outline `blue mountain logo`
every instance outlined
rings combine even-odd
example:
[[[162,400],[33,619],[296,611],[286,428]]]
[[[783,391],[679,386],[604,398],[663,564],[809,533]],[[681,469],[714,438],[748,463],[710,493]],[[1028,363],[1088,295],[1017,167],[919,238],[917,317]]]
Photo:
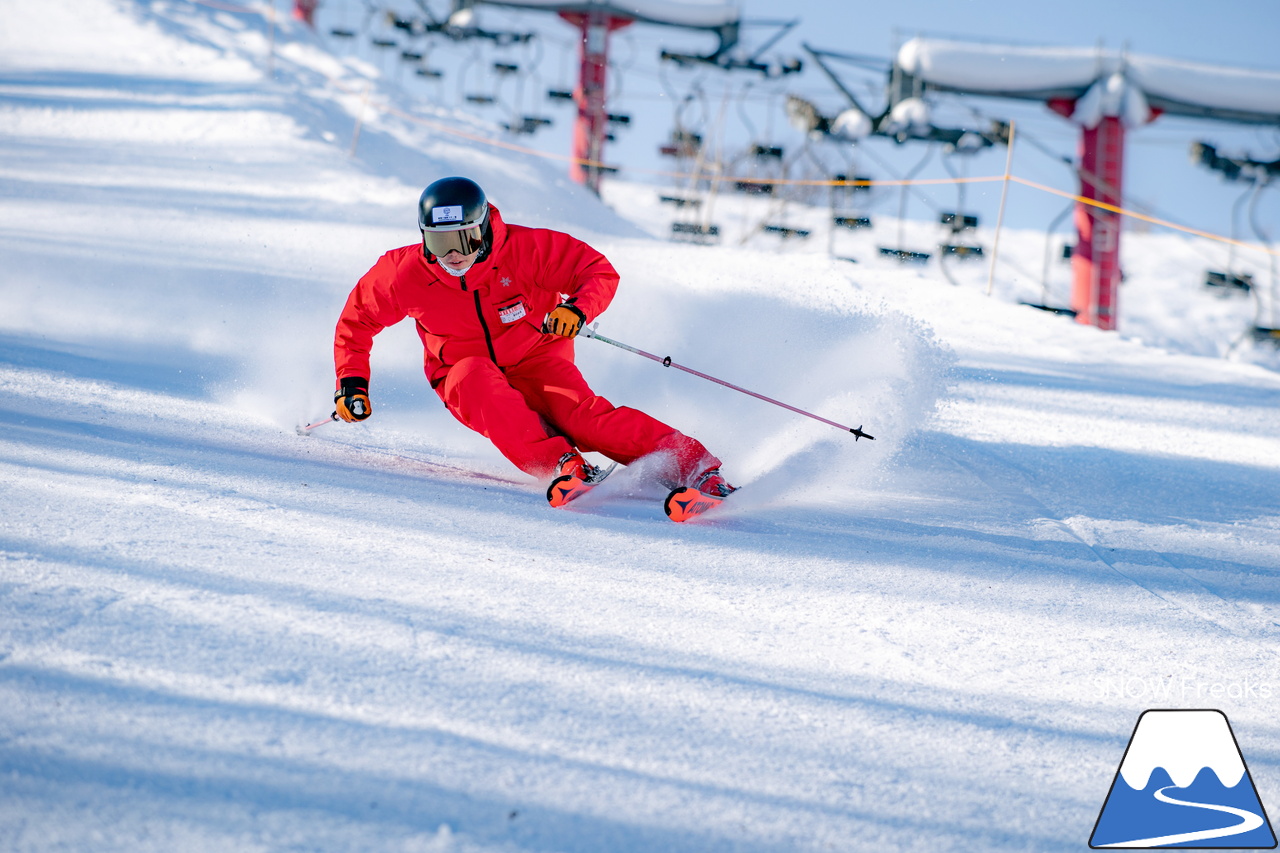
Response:
[[[1090,848],[1189,848],[1274,849],[1278,844],[1227,718],[1218,710],[1146,710],[1139,718],[1089,842]]]

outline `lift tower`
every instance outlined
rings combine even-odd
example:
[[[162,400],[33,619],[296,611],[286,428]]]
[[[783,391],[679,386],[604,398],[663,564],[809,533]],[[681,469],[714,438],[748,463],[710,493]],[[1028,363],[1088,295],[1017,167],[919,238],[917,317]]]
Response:
[[[580,30],[580,74],[574,97],[578,109],[573,138],[573,161],[569,170],[573,179],[598,193],[602,174],[610,169],[603,162],[603,151],[609,117],[606,100],[609,37],[612,32],[637,22],[713,32],[720,39],[717,50],[706,56],[678,55],[679,59],[711,63],[724,68],[750,67],[756,70],[768,70],[752,56],[746,61],[734,55],[733,50],[739,41],[740,13],[736,5],[723,2],[674,2],[670,0],[453,0],[451,19],[467,15],[473,7],[481,4],[553,12]],[[675,55],[664,54],[664,58],[677,59]]]
[[[1072,255],[1072,306],[1079,322],[1112,331],[1117,326],[1121,221],[1114,208],[1123,206],[1123,166],[1125,133],[1164,114],[1241,123],[1280,125],[1280,72],[1223,67],[1096,49],[1023,47],[916,38],[901,45],[894,62],[890,84],[891,101],[917,98],[928,91],[1039,100],[1081,127],[1078,167],[1081,199],[1076,208],[1077,243]]]

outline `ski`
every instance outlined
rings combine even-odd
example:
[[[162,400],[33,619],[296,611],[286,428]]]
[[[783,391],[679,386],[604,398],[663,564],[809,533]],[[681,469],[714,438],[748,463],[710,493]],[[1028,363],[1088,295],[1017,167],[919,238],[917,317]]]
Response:
[[[561,507],[576,499],[601,483],[617,467],[616,463],[600,470],[599,474],[592,479],[587,480],[568,474],[557,477],[549,485],[547,491],[547,501],[554,508]]]
[[[724,497],[713,496],[705,494],[694,488],[686,486],[675,489],[667,497],[664,502],[664,511],[671,520],[677,522],[685,522],[697,517],[723,503]]]

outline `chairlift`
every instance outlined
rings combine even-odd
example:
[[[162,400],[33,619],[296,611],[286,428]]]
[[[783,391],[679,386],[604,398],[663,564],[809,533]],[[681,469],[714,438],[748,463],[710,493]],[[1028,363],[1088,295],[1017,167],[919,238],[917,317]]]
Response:
[[[416,74],[419,76],[431,79],[441,79],[444,75],[442,70],[424,67],[421,67],[416,70]]]
[[[964,232],[976,229],[979,224],[979,217],[974,214],[964,213],[966,189],[966,184],[952,167],[950,159],[958,153],[953,151],[950,155],[942,158],[942,163],[947,172],[957,180],[957,209],[953,211],[942,211],[938,221],[949,229],[951,240],[943,242],[940,248],[944,257],[954,257],[962,260],[983,258],[985,253],[981,245],[960,242],[956,237]],[[944,273],[950,277],[944,266]]]
[[[345,8],[340,14],[343,22],[336,24],[328,31],[332,37],[346,40],[353,39],[357,36],[357,32],[349,23],[350,17]]]
[[[502,126],[509,132],[517,134],[531,134],[535,133],[543,127],[552,125],[551,119],[535,116],[523,116],[518,123],[506,123]]]
[[[423,53],[407,50],[401,52],[400,56],[403,61],[421,61],[423,58]]]
[[[571,90],[557,89],[549,89],[547,92],[547,99],[554,101],[565,101],[572,102],[575,96]]]
[[[955,244],[943,243],[940,247],[943,254],[964,260],[973,259],[979,259],[984,257],[984,250],[982,246],[961,244]]]
[[[1238,225],[1242,204],[1252,196],[1255,203],[1265,185],[1264,181],[1256,181],[1241,194],[1233,205],[1232,210],[1231,243],[1225,271],[1207,271],[1204,283],[1204,287],[1217,289],[1224,294],[1234,292],[1249,293],[1254,287],[1253,274],[1233,272],[1239,230]],[[1253,209],[1251,205],[1249,220],[1253,221]],[[1259,231],[1255,222],[1253,222],[1255,232]],[[1259,238],[1264,236],[1258,232]]]
[[[976,228],[979,224],[979,218],[975,215],[952,212],[943,212],[940,216],[940,223],[944,225],[949,225],[953,233],[958,233],[965,230]]]
[[[1207,271],[1204,286],[1212,288],[1220,288],[1224,292],[1238,291],[1244,293],[1250,292],[1254,288],[1253,275],[1249,273],[1234,274],[1229,272],[1215,271]]]
[[[1255,326],[1250,330],[1253,338],[1258,342],[1267,343],[1280,347],[1280,328],[1273,328],[1261,326]]]
[[[609,123],[623,125],[630,125],[631,121],[631,116],[627,114],[607,114],[606,118]]]
[[[1077,316],[1077,311],[1073,309],[1064,307],[1057,307],[1045,304],[1040,304],[1022,301],[1020,304],[1056,315],[1069,317],[1073,318]]]
[[[671,227],[673,240],[681,242],[688,242],[703,245],[707,245],[719,242],[720,234],[719,226],[714,224],[706,225],[694,222],[673,222]]]
[[[847,173],[837,173],[832,176],[829,195],[829,213],[833,227],[828,229],[828,255],[836,259],[857,264],[856,258],[838,255],[836,251],[836,233],[838,228],[855,231],[873,228],[872,218],[861,211],[852,202],[852,196],[857,192],[869,190],[869,177],[857,176],[852,179],[863,183],[859,184],[851,184]]]
[[[911,250],[903,248],[904,238],[904,226],[907,207],[907,202],[912,180],[924,167],[932,156],[936,145],[931,143],[927,147],[925,153],[918,163],[905,175],[901,185],[897,217],[898,247],[879,246],[879,251],[882,256],[893,257],[903,263],[925,263],[931,258],[931,253]]]
[[[1051,221],[1045,231],[1045,245],[1041,280],[1042,298],[1041,303],[1025,302],[1021,304],[1057,315],[1075,317],[1077,312],[1073,309],[1055,306],[1050,303],[1050,271],[1053,242],[1055,238],[1056,230],[1066,217],[1072,213],[1076,204],[1072,202],[1063,208]],[[1062,257],[1068,259],[1071,255],[1071,245],[1064,245]]]
[[[1069,261],[1072,259],[1074,247],[1073,244],[1063,244],[1061,251],[1061,259],[1064,261]]]
[[[464,97],[467,102],[479,105],[490,105],[495,104],[496,100],[495,96],[476,93],[477,94],[469,94]]]
[[[517,64],[505,62],[494,62],[492,65],[494,72],[503,76],[515,73],[519,71],[519,67]]]
[[[394,40],[378,38],[375,38],[370,41],[374,47],[384,49],[398,47],[398,43]]]
[[[839,184],[833,189],[843,192],[868,192],[872,189],[871,184],[874,180],[869,176],[856,175],[850,179],[846,174],[835,174],[832,179]]]
[[[780,161],[783,159],[784,149],[779,146],[769,146],[758,144],[754,144],[752,148],[752,156],[758,161],[766,161],[773,160]]]
[[[659,153],[663,156],[680,158],[685,157],[696,157],[701,150],[702,140],[701,135],[680,130],[672,130],[670,137],[670,141],[659,148]]]
[[[885,247],[878,247],[879,253],[883,256],[892,257],[903,263],[927,263],[931,256],[930,253]]]
[[[762,231],[779,235],[785,240],[793,238],[807,239],[810,235],[810,231],[806,229],[797,228],[786,226],[771,224],[762,225]]]
[[[697,198],[689,198],[677,196],[665,195],[660,195],[659,198],[660,203],[669,204],[678,208],[690,207],[697,208],[701,206],[702,200]]]
[[[734,188],[737,192],[749,195],[767,195],[772,196],[774,192],[774,184],[769,182],[759,181],[747,179],[748,180],[739,180],[734,182]]]
[[[855,230],[874,227],[871,218],[867,216],[838,216],[833,217],[833,221],[835,225],[852,230]]]

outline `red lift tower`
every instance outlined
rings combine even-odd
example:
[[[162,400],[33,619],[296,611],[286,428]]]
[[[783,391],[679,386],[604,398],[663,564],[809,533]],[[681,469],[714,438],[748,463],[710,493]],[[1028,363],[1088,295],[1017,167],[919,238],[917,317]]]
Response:
[[[1038,100],[1082,127],[1078,163],[1081,197],[1115,207],[1122,206],[1125,131],[1167,114],[1241,123],[1280,125],[1280,73],[1215,66],[1094,49],[1032,48],[915,38],[901,46],[891,73],[890,100],[919,97],[928,90]],[[1077,242],[1072,254],[1073,276],[1072,307],[1079,322],[1110,330],[1117,328],[1120,273],[1121,215],[1107,208],[1080,201],[1076,210]]]
[[[573,136],[573,162],[570,169],[572,178],[599,193],[601,174],[612,170],[604,162],[604,145],[610,116],[606,101],[606,81],[610,33],[637,22],[714,32],[719,38],[719,47],[712,53],[704,56],[663,54],[663,58],[686,62],[704,62],[728,69],[744,68],[769,73],[773,69],[758,61],[759,52],[745,59],[732,55],[738,42],[741,22],[738,6],[716,0],[706,2],[658,0],[486,0],[454,0],[452,18],[477,5],[488,5],[554,12],[580,30],[580,76],[574,95],[578,111]],[[780,74],[799,70],[798,63],[780,68]]]

